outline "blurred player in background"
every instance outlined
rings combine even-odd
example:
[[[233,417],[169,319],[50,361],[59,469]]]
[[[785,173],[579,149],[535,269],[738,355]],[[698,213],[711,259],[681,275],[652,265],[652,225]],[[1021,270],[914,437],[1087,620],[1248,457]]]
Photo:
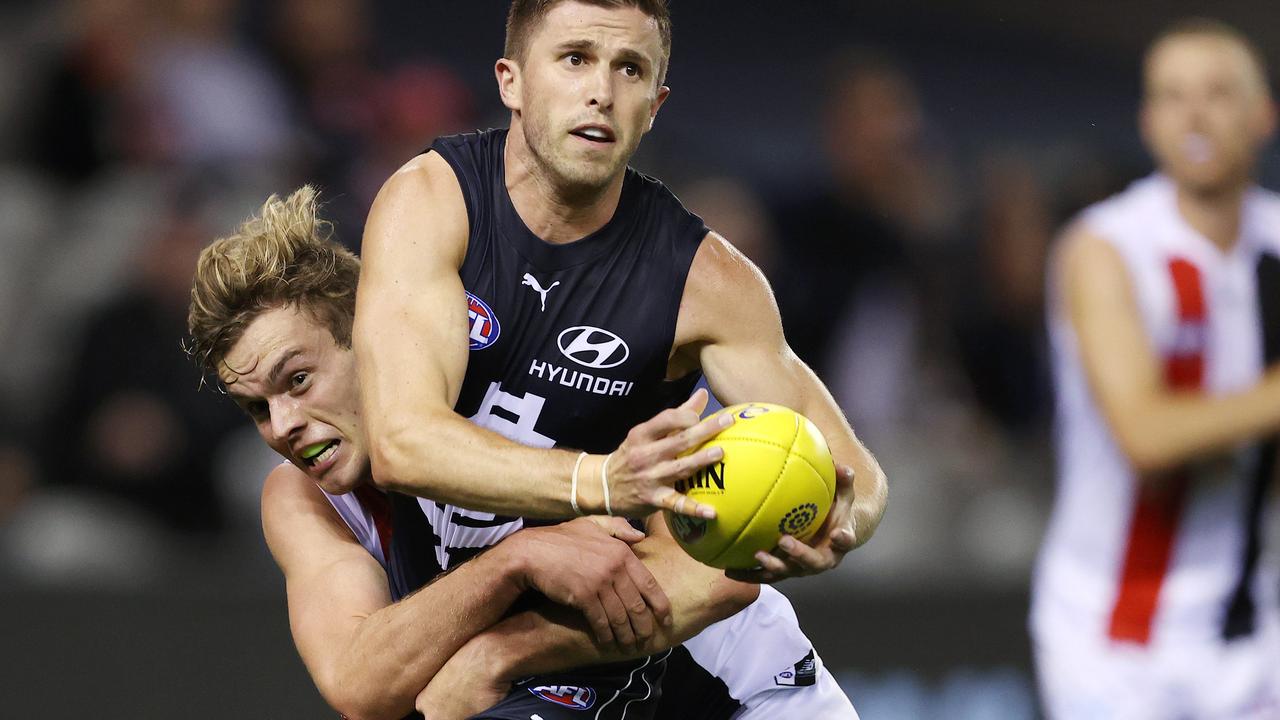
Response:
[[[786,405],[808,416],[822,429],[840,466],[836,502],[813,548],[785,536],[776,556],[759,552],[760,568],[734,577],[767,581],[828,570],[872,534],[883,512],[886,483],[877,464],[855,436],[823,385],[786,345],[773,296],[758,269],[684,208],[662,184],[626,166],[670,91],[663,83],[670,55],[671,27],[665,0],[515,0],[509,10],[504,56],[494,65],[500,97],[511,113],[511,128],[440,138],[386,182],[368,218],[354,338],[374,480],[391,493],[400,559],[391,578],[414,586],[534,518],[551,521],[587,512],[643,517],[661,509],[707,518],[711,512],[674,490],[673,483],[720,459],[719,448],[685,454],[722,429],[725,416],[699,421],[708,396],[692,391],[702,371],[722,404],[763,400]],[[667,672],[663,655],[538,681],[635,693],[633,714],[652,717],[647,689]],[[485,717],[525,720],[546,708],[518,691]],[[810,715],[798,695],[782,716]],[[458,694],[446,686],[431,702],[444,703]],[[708,582],[720,572],[700,567]]]
[[[436,694],[455,694],[448,708],[434,703],[430,718],[462,717],[471,705],[501,696],[516,677],[663,650],[749,604],[749,610],[706,630],[688,645],[696,661],[668,681],[659,718],[776,717],[797,707],[835,717],[855,717],[829,673],[821,667],[785,598],[768,587],[757,600],[755,587],[721,577],[708,585],[705,570],[664,535],[648,538],[619,518],[580,519],[551,527],[525,529],[404,599],[395,598],[387,576],[393,532],[386,495],[373,487],[361,422],[350,335],[360,261],[330,238],[329,225],[316,217],[314,190],[305,187],[284,200],[273,198],[233,236],[214,243],[202,253],[191,295],[190,326],[193,354],[254,422],[265,441],[290,461],[273,470],[264,487],[261,518],[267,542],[286,578],[291,626],[299,652],[325,700],[352,718],[398,718],[409,712],[416,697],[449,661]],[[618,633],[634,624],[638,647],[619,649],[601,637],[598,646],[570,605],[609,628],[614,608],[624,613]],[[566,605],[517,608],[512,607],[527,589]],[[716,685],[730,689],[738,702],[715,704]],[[556,687],[557,698],[572,701],[576,695]],[[338,445],[344,446],[345,463],[335,463]]]
[[[1175,25],[1155,39],[1145,57],[1141,131],[1159,171],[1085,211],[1064,233],[1051,274],[1051,328],[1058,398],[1059,492],[1034,581],[1031,626],[1045,708],[1050,718],[1276,718],[1280,712],[1280,573],[1264,542],[1263,519],[1272,506],[1280,402],[1280,199],[1252,183],[1257,158],[1274,133],[1276,118],[1263,60],[1255,47],[1236,30],[1217,22],[1196,20]]]

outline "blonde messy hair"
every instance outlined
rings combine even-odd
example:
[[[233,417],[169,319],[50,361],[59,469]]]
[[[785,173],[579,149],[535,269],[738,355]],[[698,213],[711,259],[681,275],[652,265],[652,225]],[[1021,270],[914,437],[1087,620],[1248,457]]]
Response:
[[[300,309],[328,328],[338,345],[350,348],[360,262],[356,256],[332,239],[333,225],[317,216],[317,191],[307,184],[284,199],[274,195],[231,236],[218,239],[202,251],[197,262],[188,317],[189,340],[185,347],[206,377],[218,378],[217,368],[248,325],[263,311],[290,306]]]

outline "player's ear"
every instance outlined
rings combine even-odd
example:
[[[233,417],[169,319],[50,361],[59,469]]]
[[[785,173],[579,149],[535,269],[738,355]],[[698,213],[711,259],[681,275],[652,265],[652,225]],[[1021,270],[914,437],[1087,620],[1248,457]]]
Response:
[[[649,114],[650,116],[646,132],[652,129],[654,125],[658,111],[669,95],[670,91],[669,87],[664,85],[660,87],[654,100],[652,101]]]
[[[521,83],[520,67],[516,61],[506,58],[501,58],[495,62],[495,74],[502,103],[511,111],[517,111],[521,109],[521,93],[520,89]]]

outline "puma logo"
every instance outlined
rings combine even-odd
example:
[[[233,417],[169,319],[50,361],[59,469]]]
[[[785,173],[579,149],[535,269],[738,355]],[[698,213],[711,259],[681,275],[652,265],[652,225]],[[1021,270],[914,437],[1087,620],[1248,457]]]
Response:
[[[545,312],[545,303],[547,295],[550,291],[561,283],[558,281],[554,282],[547,288],[542,288],[537,280],[530,273],[524,273],[522,285],[530,286],[533,290],[539,294],[541,303],[541,310]]]

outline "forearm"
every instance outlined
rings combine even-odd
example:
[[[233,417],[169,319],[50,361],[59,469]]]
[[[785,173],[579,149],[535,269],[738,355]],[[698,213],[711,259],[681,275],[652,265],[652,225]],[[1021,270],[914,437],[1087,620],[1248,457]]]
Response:
[[[1280,371],[1272,370],[1266,374],[1258,386],[1248,391],[1231,395],[1209,396],[1199,392],[1164,392],[1143,402],[1112,410],[1112,425],[1118,444],[1136,470],[1149,479],[1159,478],[1161,472],[1209,455],[1224,451],[1280,430]]]
[[[416,695],[460,648],[503,616],[523,591],[518,564],[512,555],[495,549],[477,558],[407,598],[374,612],[359,622],[348,643],[332,654],[329,664],[316,678],[319,688],[333,706],[352,718],[400,718],[411,711]]]
[[[572,472],[578,452],[532,447],[512,441],[445,409],[396,420],[394,415],[381,423],[386,430],[371,443],[372,472],[376,483],[383,488],[484,512],[545,518],[563,518],[575,516],[570,500]],[[588,456],[582,463],[578,493],[579,507],[584,513],[604,508],[598,476],[603,456]]]
[[[464,650],[471,667],[489,668],[497,680],[510,681],[521,677],[634,658],[666,650],[696,635],[708,626],[737,613],[758,598],[759,585],[731,581],[720,571],[695,562],[668,537],[651,537],[636,546],[636,551],[667,593],[671,603],[672,625],[658,627],[652,641],[638,650],[625,651],[615,645],[603,646],[597,643],[580,614],[566,607],[550,604],[506,618],[473,639]]]
[[[887,479],[877,460],[858,438],[825,387],[806,366],[800,371],[805,374],[810,390],[803,395],[805,401],[796,409],[814,422],[824,434],[836,463],[846,465],[853,469],[853,495],[851,507],[855,524],[855,548],[871,539],[883,516],[887,501]]]
[[[854,519],[854,548],[859,547],[868,541],[875,532],[883,516],[887,502],[887,482],[885,474],[872,454],[852,432],[836,434],[834,438],[829,438],[829,444],[836,463],[846,465],[854,469],[853,482],[854,491],[850,509]]]

